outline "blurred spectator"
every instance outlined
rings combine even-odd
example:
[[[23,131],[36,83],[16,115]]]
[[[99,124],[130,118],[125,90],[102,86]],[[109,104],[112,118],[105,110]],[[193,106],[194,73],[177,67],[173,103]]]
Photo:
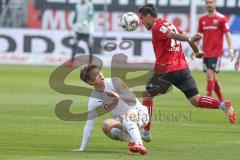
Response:
[[[86,41],[90,56],[89,61],[90,64],[92,61],[92,44],[91,35],[93,31],[93,20],[94,8],[92,2],[89,0],[80,0],[80,2],[76,4],[75,9],[75,16],[73,22],[72,28],[75,33],[75,35],[72,50],[71,62],[73,63],[75,55],[78,53],[78,44],[80,40]]]

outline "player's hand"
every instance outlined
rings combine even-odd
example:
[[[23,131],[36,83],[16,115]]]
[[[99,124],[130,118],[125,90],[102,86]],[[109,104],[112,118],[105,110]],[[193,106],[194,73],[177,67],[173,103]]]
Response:
[[[71,152],[85,152],[87,150],[80,148],[76,149],[71,150]]]
[[[231,63],[234,59],[234,51],[235,50],[231,49],[229,51],[229,57],[231,61]]]
[[[193,60],[194,60],[195,53],[194,55],[193,51],[190,56],[190,59]]]
[[[202,34],[198,33],[196,34],[195,35],[191,37],[191,42],[196,42],[202,39]]]
[[[195,53],[195,57],[198,58],[203,58],[204,56],[204,52],[202,51],[197,52],[199,53]]]
[[[238,59],[235,64],[235,70],[238,71],[240,67],[240,59]]]
[[[117,93],[116,93],[112,91],[108,91],[106,92],[107,96],[114,98],[120,99],[120,98]]]

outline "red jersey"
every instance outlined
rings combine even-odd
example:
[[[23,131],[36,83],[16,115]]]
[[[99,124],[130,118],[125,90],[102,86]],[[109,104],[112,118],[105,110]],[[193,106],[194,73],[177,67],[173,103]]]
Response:
[[[214,16],[208,16],[207,14],[201,17],[200,17],[199,21],[198,32],[203,33],[203,50],[205,53],[205,57],[213,58],[214,57],[218,57],[222,56],[223,50],[223,34],[227,32],[229,32],[229,26],[227,22],[227,20],[225,16],[217,12]]]
[[[185,56],[182,50],[182,46],[180,41],[178,41],[171,39],[167,38],[167,34],[168,35],[170,31],[181,34],[183,33],[180,29],[174,26],[174,25],[167,21],[165,21],[159,18],[155,22],[155,23],[152,28],[152,42],[156,58],[154,71],[161,74],[175,71],[188,68],[188,65],[185,59]]]

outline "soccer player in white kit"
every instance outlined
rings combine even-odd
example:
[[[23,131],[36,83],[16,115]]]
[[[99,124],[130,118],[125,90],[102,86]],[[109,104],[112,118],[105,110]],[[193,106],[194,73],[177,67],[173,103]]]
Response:
[[[94,113],[93,111],[100,107],[104,110],[112,115],[112,119],[108,119],[103,122],[102,129],[105,134],[110,138],[116,140],[129,142],[128,144],[130,153],[134,152],[138,152],[141,154],[146,154],[147,150],[144,146],[141,139],[140,130],[144,128],[149,122],[149,117],[147,108],[141,104],[135,96],[123,82],[120,78],[104,78],[104,77],[99,68],[95,65],[88,65],[81,70],[80,77],[83,81],[90,85],[94,86],[94,89],[90,98],[88,102],[88,109],[89,113],[94,114],[99,114],[96,112]],[[80,148],[74,151],[85,151],[92,133],[94,123],[97,116],[89,115],[88,113],[88,118],[84,130],[82,141]],[[93,118],[89,118],[90,117],[95,117]]]

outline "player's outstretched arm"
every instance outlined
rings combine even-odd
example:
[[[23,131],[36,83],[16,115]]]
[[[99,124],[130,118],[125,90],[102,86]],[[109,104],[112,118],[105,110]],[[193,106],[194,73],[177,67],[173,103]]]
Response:
[[[178,40],[179,41],[188,42],[194,53],[196,58],[201,58],[205,55],[204,54],[201,50],[200,52],[196,44],[194,43],[197,42],[202,38],[202,35],[199,33],[198,33],[191,37],[190,35],[184,32],[183,34],[179,34],[171,31],[168,35],[167,37],[170,39]]]
[[[189,34],[179,34],[172,31],[171,30],[167,36],[169,39],[173,39],[178,41],[187,42],[195,42],[199,41],[202,37],[203,36],[199,33],[198,33],[191,37]]]
[[[94,124],[94,121],[96,120],[92,119],[87,121],[85,126],[84,129],[82,140],[80,147],[81,148],[74,149],[70,151],[74,152],[85,152],[87,150],[87,146],[90,138],[91,137]]]
[[[80,147],[80,151],[84,152],[85,151],[86,151],[88,143],[92,134],[94,124],[95,120],[93,119],[87,121],[85,126],[84,129],[82,140],[81,146]]]
[[[234,58],[234,51],[232,47],[232,40],[231,33],[230,32],[226,32],[225,35],[228,45],[229,49],[229,57],[231,60],[232,62]]]
[[[89,113],[88,114],[88,118],[85,125],[83,133],[82,141],[80,147],[78,151],[82,152],[86,151],[88,143],[91,137],[93,130],[94,125],[96,118],[94,118],[96,114],[94,111],[99,106],[98,101],[99,100],[93,99],[89,99],[88,105],[88,109]]]
[[[194,57],[198,58],[202,58],[204,55],[205,54],[201,51],[199,51],[198,46],[200,42],[200,40],[197,41],[193,43],[194,42],[189,42],[189,44],[193,51],[190,56],[190,57],[193,61]],[[189,36],[190,36],[188,33],[184,32],[182,33]],[[201,34],[202,37],[202,34],[200,33],[197,34]]]
[[[235,67],[236,71],[238,71],[240,67],[240,47],[239,49],[239,53],[236,63],[235,62]]]
[[[197,43],[199,43],[199,39],[197,42],[193,42],[190,41],[188,42],[193,51],[193,55],[194,54],[196,58],[201,58],[205,55],[204,54],[203,52],[199,50],[198,45]],[[190,36],[188,33],[184,32],[183,31],[183,35]],[[198,34],[194,35],[197,36],[198,36]]]

